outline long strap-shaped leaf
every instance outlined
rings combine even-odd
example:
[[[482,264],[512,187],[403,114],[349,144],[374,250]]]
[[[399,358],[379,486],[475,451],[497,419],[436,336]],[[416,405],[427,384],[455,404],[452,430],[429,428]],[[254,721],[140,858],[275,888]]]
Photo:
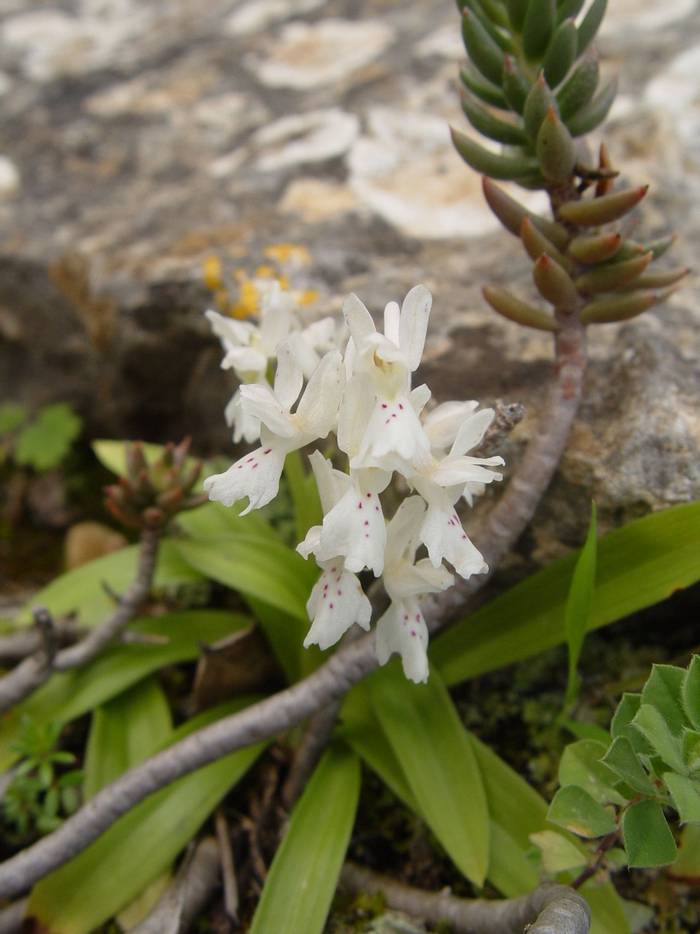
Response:
[[[346,747],[335,743],[325,753],[294,810],[284,839],[273,860],[249,934],[270,934],[274,932],[297,932],[305,934],[322,934],[345,856],[355,816],[360,786],[359,759]]]

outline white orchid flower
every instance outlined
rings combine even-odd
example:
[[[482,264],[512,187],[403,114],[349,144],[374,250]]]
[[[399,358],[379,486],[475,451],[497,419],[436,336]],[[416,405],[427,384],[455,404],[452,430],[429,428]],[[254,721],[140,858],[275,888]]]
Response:
[[[380,664],[385,664],[393,653],[397,653],[401,656],[404,673],[407,678],[418,683],[428,679],[428,663],[427,659],[428,631],[418,600],[421,595],[445,590],[453,583],[454,577],[443,567],[435,568],[428,559],[414,562],[426,506],[419,496],[413,496],[403,501],[388,526],[383,579],[385,588],[391,600],[390,606],[377,623],[375,650]]]
[[[341,556],[321,564],[323,572],[313,589],[306,606],[312,625],[304,641],[304,648],[316,643],[323,650],[333,646],[355,622],[365,630],[369,629],[372,611],[370,601],[364,593],[357,577],[345,568]]]
[[[344,387],[344,370],[340,353],[334,350],[323,357],[308,383],[294,412],[290,411],[299,396],[303,383],[303,376],[288,342],[284,341],[278,346],[278,361],[274,390],[267,384],[243,385],[241,389],[242,405],[247,413],[261,421],[261,447],[238,460],[224,473],[209,477],[203,482],[210,499],[228,506],[247,496],[249,502],[242,515],[265,505],[276,496],[286,455],[317,439],[325,438],[335,423]]]

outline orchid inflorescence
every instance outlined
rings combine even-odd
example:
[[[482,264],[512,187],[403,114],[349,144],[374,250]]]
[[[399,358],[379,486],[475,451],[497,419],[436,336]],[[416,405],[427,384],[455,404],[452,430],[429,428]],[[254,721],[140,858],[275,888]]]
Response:
[[[242,383],[226,409],[235,440],[260,441],[260,446],[234,463],[226,472],[209,477],[204,484],[210,498],[229,506],[248,497],[244,514],[268,504],[277,494],[286,455],[335,433],[347,470],[337,469],[318,448],[309,455],[324,515],[321,525],[312,527],[296,549],[306,558],[313,554],[322,572],[306,605],[312,624],[303,644],[327,649],[356,623],[368,631],[373,609],[357,575],[367,570],[382,581],[390,602],[376,626],[376,654],[381,665],[398,652],[406,676],[417,683],[428,679],[428,632],[419,597],[447,589],[455,579],[443,562],[465,579],[488,570],[483,558],[466,534],[454,506],[463,498],[469,503],[501,474],[493,469],[504,464],[501,457],[474,458],[466,453],[479,445],[495,414],[493,409],[479,410],[477,402],[447,402],[427,410],[431,394],[426,384],[411,388],[412,376],[422,359],[432,298],[423,284],[412,288],[401,305],[389,301],[384,311],[384,333],[379,332],[367,307],[352,293],[343,305],[344,328],[328,317],[302,328],[288,293],[272,287],[263,302],[259,324],[237,321],[210,310],[206,313],[225,350],[222,366],[233,369]],[[387,522],[380,496],[390,484],[395,473],[401,476],[410,491]],[[416,558],[423,545],[428,556]],[[274,361],[274,380],[267,381]]]

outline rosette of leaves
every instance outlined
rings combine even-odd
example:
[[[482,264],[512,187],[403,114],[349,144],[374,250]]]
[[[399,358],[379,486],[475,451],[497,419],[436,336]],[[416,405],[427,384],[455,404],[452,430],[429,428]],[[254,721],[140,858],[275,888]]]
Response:
[[[576,836],[596,842],[599,863],[601,853],[616,848],[623,864],[637,868],[669,865],[676,859],[677,849],[667,817],[675,812],[681,824],[700,824],[700,656],[695,656],[687,669],[666,665],[655,665],[640,694],[624,694],[611,723],[611,740],[608,745],[594,740],[581,740],[567,747],[561,761],[559,773],[560,788],[553,798],[547,820]],[[547,861],[547,849],[559,852],[563,847],[549,834],[538,842]]]
[[[471,125],[486,138],[501,145],[500,153],[486,148],[458,130],[453,131],[454,143],[462,158],[474,169],[492,178],[513,180],[527,188],[550,188],[567,184],[586,160],[578,139],[601,124],[611,108],[617,89],[616,79],[601,81],[599,65],[592,43],[606,12],[607,0],[594,0],[583,16],[584,0],[457,0],[462,16],[462,34],[469,61],[461,73],[463,110]]]

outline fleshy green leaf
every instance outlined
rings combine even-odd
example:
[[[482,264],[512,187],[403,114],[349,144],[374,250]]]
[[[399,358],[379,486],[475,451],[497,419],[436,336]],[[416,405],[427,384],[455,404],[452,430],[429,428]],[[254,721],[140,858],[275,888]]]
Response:
[[[164,614],[156,618],[135,621],[130,628],[133,632],[159,640],[151,644],[133,644],[110,647],[87,666],[54,675],[29,698],[6,715],[0,726],[0,769],[6,769],[18,756],[11,748],[20,731],[22,715],[26,712],[35,723],[67,723],[104,703],[148,675],[166,666],[196,659],[201,652],[201,646],[215,642],[249,625],[249,618],[228,611],[194,610]]]
[[[127,904],[166,869],[230,788],[242,777],[264,748],[263,743],[233,753],[180,779],[146,799],[121,818],[94,843],[72,860],[42,880],[31,892],[26,916],[35,918],[48,929],[67,934],[88,934]],[[211,710],[187,722],[171,735],[169,742],[174,742],[196,729],[240,709],[251,701],[240,700]]]
[[[615,817],[582,788],[575,785],[569,785],[561,788],[557,791],[547,813],[547,820],[579,836],[587,838],[595,838],[607,835],[616,830]]]
[[[656,795],[656,790],[644,769],[629,739],[622,735],[614,739],[602,760],[623,781],[633,790],[641,794],[652,796]]]
[[[483,883],[488,866],[489,854],[488,810],[479,768],[455,708],[438,674],[432,671],[427,685],[415,685],[405,680],[396,665],[392,664],[375,673],[369,680],[372,707],[401,766],[406,780],[427,822],[454,862],[469,879],[479,886]]]
[[[534,575],[449,629],[431,643],[431,658],[449,685],[532,656],[565,640],[564,608],[576,557],[569,556]],[[677,590],[686,587],[700,579],[700,502],[671,508],[635,521],[602,537],[598,543],[598,572],[589,629],[596,629],[664,599]]]
[[[582,54],[595,37],[604,17],[607,7],[607,0],[594,0],[584,17],[578,30],[578,55]]]
[[[58,466],[68,452],[72,443],[78,436],[82,428],[82,419],[74,413],[70,406],[64,403],[57,403],[41,408],[35,419],[22,429],[17,438],[14,453],[14,459],[18,465],[31,467],[37,471],[45,470]]]
[[[334,744],[324,755],[292,813],[288,829],[271,865],[249,934],[265,934],[269,932],[296,931],[306,934],[322,934],[352,831],[360,787],[359,760],[351,751]]]
[[[561,786],[576,785],[582,788],[600,804],[623,804],[627,800],[614,789],[617,778],[614,772],[601,761],[606,751],[606,747],[597,741],[585,739],[568,745],[561,758],[559,769],[559,782]]]
[[[682,823],[700,824],[700,780],[677,774],[672,772],[663,774],[663,779],[670,792],[675,807],[680,817]]]
[[[578,695],[579,683],[577,668],[583,643],[590,621],[595,585],[597,550],[597,520],[595,503],[593,503],[589,528],[586,540],[576,563],[566,604],[565,615],[565,627],[568,650],[568,678],[565,702],[565,706],[570,706]]]
[[[668,865],[676,859],[676,845],[660,805],[655,802],[647,800],[631,805],[624,813],[622,819],[622,832],[630,868],[648,868]]]
[[[114,608],[114,602],[107,589],[119,594],[124,592],[136,576],[138,545],[132,545],[89,562],[60,576],[32,597],[21,610],[15,622],[20,626],[33,624],[32,608],[43,604],[56,618],[75,612],[79,624],[84,627],[91,627],[99,624]],[[202,575],[181,559],[173,542],[166,539],[161,542],[153,587],[163,590],[201,581]]]

